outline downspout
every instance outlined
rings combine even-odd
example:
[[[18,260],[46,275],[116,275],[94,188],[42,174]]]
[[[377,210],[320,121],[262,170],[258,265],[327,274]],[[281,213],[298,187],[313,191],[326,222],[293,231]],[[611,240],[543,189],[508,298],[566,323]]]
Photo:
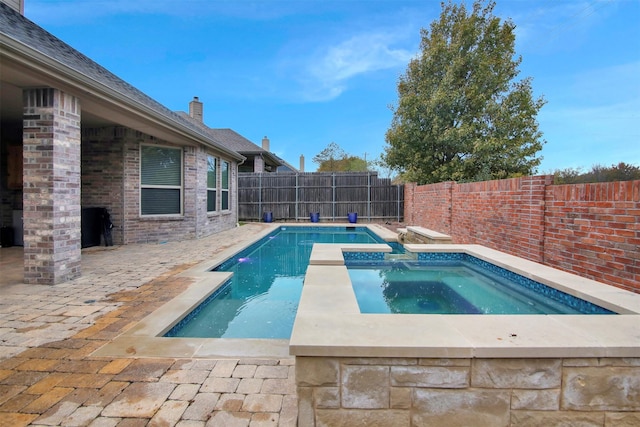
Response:
[[[239,185],[238,186],[239,180],[239,166],[240,166],[245,163],[246,158],[244,158],[237,162],[236,163],[236,181],[235,188],[236,186],[235,193],[236,194],[235,201],[235,209],[236,223],[236,227],[239,227],[239,199],[238,195]]]
[[[1,184],[1,181],[0,184],[0,228],[4,227],[4,205],[3,201],[4,193],[4,188]],[[3,176],[2,161],[2,141],[0,141],[0,181],[4,175]],[[0,247],[2,246],[0,242]],[[7,158],[7,162],[8,164],[8,160]],[[7,181],[7,185],[8,187],[8,183]]]
[[[127,174],[125,173],[126,157],[126,149],[124,141],[120,141],[121,148],[122,152],[122,156],[121,158],[122,162],[121,166],[122,176],[121,183],[122,187],[121,192],[121,223],[120,227],[121,231],[121,245],[125,245],[125,233],[127,220],[127,216],[125,200],[126,182],[125,182]],[[140,185],[137,191],[141,192]],[[114,137],[115,140],[115,134]]]

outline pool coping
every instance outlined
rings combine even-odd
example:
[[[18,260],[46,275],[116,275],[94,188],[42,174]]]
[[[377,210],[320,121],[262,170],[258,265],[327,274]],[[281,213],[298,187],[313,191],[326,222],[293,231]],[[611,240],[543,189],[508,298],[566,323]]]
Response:
[[[355,297],[341,251],[353,249],[339,244],[314,245],[290,342],[290,354],[297,356],[345,357],[497,358],[526,357],[530,358],[583,357],[640,357],[640,295],[478,245],[404,245],[409,252],[461,252],[466,253],[619,313],[614,315],[445,315],[361,314]]]
[[[188,358],[235,358],[239,357],[268,358],[281,358],[290,356],[288,339],[261,339],[195,338],[167,337],[162,336],[216,290],[220,286],[226,282],[232,273],[211,271],[210,270],[281,227],[365,227],[386,241],[397,241],[397,234],[388,229],[377,224],[325,223],[274,223],[248,241],[236,244],[218,253],[214,257],[180,273],[179,277],[189,278],[193,281],[184,292],[165,304],[102,347],[96,350],[92,355],[102,357],[153,357]],[[363,248],[353,245],[356,250],[369,251],[384,249],[379,245],[374,245],[368,248]]]

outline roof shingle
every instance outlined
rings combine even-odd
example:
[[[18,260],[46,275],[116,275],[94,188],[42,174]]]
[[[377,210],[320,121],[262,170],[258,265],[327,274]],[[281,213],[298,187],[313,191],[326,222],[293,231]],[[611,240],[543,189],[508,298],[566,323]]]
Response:
[[[80,52],[76,50],[0,1],[0,33],[43,55],[57,62],[64,67],[81,74],[90,79],[97,85],[103,86],[125,97],[133,104],[143,105],[176,126],[186,128],[210,140],[212,145],[235,151],[232,147],[227,146],[210,134],[203,132],[203,129],[191,121],[164,106]]]

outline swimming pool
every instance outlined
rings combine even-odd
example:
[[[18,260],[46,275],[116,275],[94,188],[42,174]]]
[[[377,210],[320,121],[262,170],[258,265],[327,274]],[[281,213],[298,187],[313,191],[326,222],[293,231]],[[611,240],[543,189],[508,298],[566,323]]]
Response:
[[[330,244],[314,245],[305,275],[303,288],[291,336],[285,339],[272,339],[165,337],[166,333],[197,307],[220,286],[227,282],[232,273],[211,270],[284,225],[297,226],[302,224],[266,224],[259,227],[250,224],[210,257],[180,273],[175,279],[189,282],[185,290],[94,352],[96,357],[208,358],[285,358],[290,356],[389,357],[447,358],[490,357],[637,357],[640,353],[640,337],[637,326],[640,319],[640,295],[478,245],[433,244],[429,245],[405,245],[406,250],[416,255],[436,253],[464,253],[613,311],[614,315],[456,315],[366,314],[360,312],[345,264],[346,255],[357,252],[381,252],[382,244]],[[378,224],[362,224],[383,239],[393,241],[398,235]]]
[[[233,276],[167,332],[164,337],[288,339],[291,335],[303,287],[304,277],[314,244],[374,244],[384,241],[365,227],[329,227],[283,226],[215,267],[213,271],[233,272]],[[405,313],[457,313],[488,314],[541,313],[548,314],[565,313],[612,313],[599,307],[535,282],[524,287],[518,282],[503,296],[493,288],[487,292],[486,282],[482,285],[483,294],[472,287],[457,288],[458,283],[453,285],[431,283],[430,276],[414,277],[410,287],[413,291],[413,298],[395,298],[386,312],[380,301],[391,300],[388,295],[402,289],[397,283],[387,288],[387,296],[383,293],[371,299],[372,293],[367,291],[377,287],[371,276],[384,277],[381,268],[393,265],[393,275],[412,275],[410,266],[419,261],[402,260],[403,246],[395,245],[393,251],[401,262],[384,261],[384,252],[364,252],[346,253],[345,257],[351,265],[364,262],[368,263],[370,271],[360,270],[364,285],[356,283],[354,288],[359,300],[369,298],[368,305],[362,313],[396,312]],[[439,271],[431,274],[442,275],[451,270],[451,265],[442,265],[443,260],[439,259]],[[476,262],[475,269],[485,271],[481,274],[491,275],[492,264],[480,265]],[[430,257],[445,257],[450,262],[454,254],[431,254]],[[498,308],[484,308],[492,299]],[[421,291],[430,295],[415,296]],[[419,254],[415,258],[424,258],[426,254]],[[568,298],[574,304],[565,304]]]
[[[385,243],[382,239],[365,227],[331,227],[283,226],[214,268],[214,271],[234,272],[232,278],[221,286],[201,304],[167,333],[167,337],[249,338],[286,339],[290,337],[302,289],[305,273],[314,243],[349,243],[360,244]],[[396,246],[396,252],[401,251],[401,246]]]

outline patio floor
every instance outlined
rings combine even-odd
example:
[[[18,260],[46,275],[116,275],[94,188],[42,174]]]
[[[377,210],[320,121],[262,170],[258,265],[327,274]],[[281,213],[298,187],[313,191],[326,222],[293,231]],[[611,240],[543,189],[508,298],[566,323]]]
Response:
[[[82,276],[70,282],[54,286],[28,285],[22,283],[22,247],[0,248],[0,425],[125,426],[153,425],[191,427],[200,426],[296,426],[297,414],[293,358],[269,359],[245,359],[241,358],[211,359],[139,358],[117,358],[95,357],[92,353],[184,290],[191,279],[178,276],[181,272],[233,245],[249,241],[268,225],[252,223],[199,240],[170,243],[87,248],[82,251]]]

